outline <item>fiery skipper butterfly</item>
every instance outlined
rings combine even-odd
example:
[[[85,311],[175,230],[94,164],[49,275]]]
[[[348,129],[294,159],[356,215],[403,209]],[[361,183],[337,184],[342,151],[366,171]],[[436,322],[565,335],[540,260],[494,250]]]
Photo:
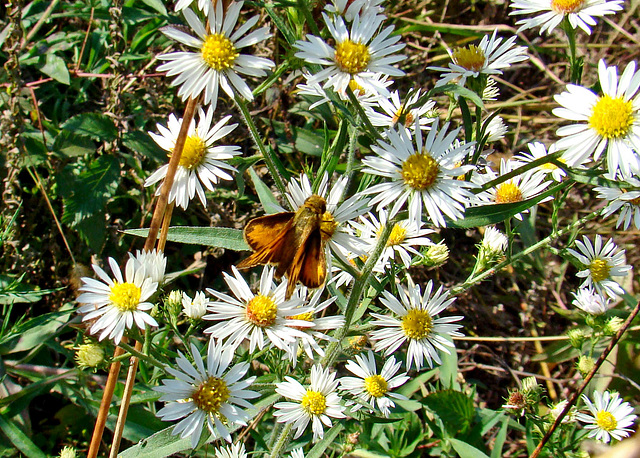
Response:
[[[272,264],[276,266],[276,278],[281,278],[284,274],[288,279],[286,298],[290,298],[298,281],[310,288],[318,288],[324,283],[327,272],[325,249],[326,241],[330,239],[337,225],[332,215],[326,211],[326,201],[322,196],[310,195],[296,212],[285,212],[253,218],[244,229],[244,239],[253,250],[253,254],[239,263],[236,267],[243,269],[265,264]]]

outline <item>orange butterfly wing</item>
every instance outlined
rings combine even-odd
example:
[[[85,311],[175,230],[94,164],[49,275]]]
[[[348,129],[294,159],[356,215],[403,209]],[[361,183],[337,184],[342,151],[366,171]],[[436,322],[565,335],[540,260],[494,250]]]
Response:
[[[244,230],[244,236],[246,243],[255,251],[252,255],[240,262],[237,266],[240,269],[250,268],[259,265],[273,263],[279,263],[288,244],[289,235],[292,231],[294,212],[283,212],[271,215],[267,215],[253,219],[247,225]]]

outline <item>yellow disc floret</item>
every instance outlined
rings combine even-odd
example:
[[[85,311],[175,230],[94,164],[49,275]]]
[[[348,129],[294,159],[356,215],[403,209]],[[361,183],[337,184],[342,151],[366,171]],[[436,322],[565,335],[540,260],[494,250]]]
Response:
[[[604,430],[609,431],[614,431],[617,427],[617,421],[614,415],[607,411],[599,411],[596,416],[596,422],[599,427]]]
[[[197,169],[202,163],[207,151],[205,142],[199,136],[189,136],[185,141],[184,149],[180,158],[179,165],[188,169],[189,170]]]
[[[210,414],[214,414],[218,413],[221,406],[224,403],[230,398],[230,392],[225,381],[217,377],[211,376],[205,382],[201,383],[193,394],[192,399],[195,405],[200,409]]]
[[[594,107],[588,122],[590,127],[594,129],[600,136],[606,139],[612,139],[627,137],[634,121],[632,100],[626,101],[621,97],[615,98],[606,95],[598,100]]]
[[[557,13],[564,14],[574,13],[581,10],[585,0],[551,0],[551,9]]]
[[[604,280],[609,277],[610,268],[606,260],[596,258],[591,261],[589,268],[593,282],[599,282]]]
[[[332,238],[339,224],[338,223],[330,212],[326,211],[323,215],[321,220],[320,227],[321,237],[324,242]]]
[[[388,247],[392,246],[401,245],[405,241],[406,237],[407,230],[399,224],[395,224],[390,235],[386,245]],[[378,232],[378,236],[381,234],[383,227]]]
[[[222,34],[211,34],[205,37],[204,43],[201,49],[202,58],[209,67],[217,71],[221,71],[232,67],[239,54],[231,41],[227,37]]]
[[[412,154],[408,159],[403,162],[401,174],[404,181],[407,185],[416,190],[422,191],[428,189],[436,182],[439,171],[439,164],[430,154],[426,152]]]
[[[116,283],[111,288],[111,293],[109,298],[113,305],[121,312],[128,312],[135,311],[140,303],[141,291],[139,287],[132,283],[127,282],[123,283]]]
[[[388,384],[386,380],[382,376],[378,375],[372,375],[365,378],[364,381],[366,391],[372,396],[378,398],[384,396],[388,391]]]
[[[274,300],[269,297],[260,294],[251,299],[246,306],[246,319],[258,327],[269,327],[275,323],[277,315],[277,305]]]
[[[336,45],[335,56],[334,55],[335,62],[341,71],[354,75],[363,72],[368,66],[371,57],[367,45],[361,43],[357,43],[348,39]]]
[[[402,319],[401,327],[406,337],[417,340],[425,338],[432,332],[433,326],[433,320],[430,314],[426,310],[413,309],[409,309],[407,314]]]
[[[471,45],[467,48],[457,48],[453,51],[452,56],[454,63],[470,71],[478,72],[481,71],[485,63],[485,55],[482,49],[474,45]]]
[[[308,390],[303,397],[301,403],[302,407],[308,414],[313,415],[320,415],[324,413],[326,409],[326,397],[321,393],[316,391]]]
[[[512,203],[519,202],[523,200],[523,195],[521,190],[518,185],[510,181],[499,185],[496,191],[496,195],[495,199],[496,203]]]

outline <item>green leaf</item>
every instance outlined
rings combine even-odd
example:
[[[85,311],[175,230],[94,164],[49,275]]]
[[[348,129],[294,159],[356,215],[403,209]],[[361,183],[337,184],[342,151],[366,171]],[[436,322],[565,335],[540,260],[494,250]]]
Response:
[[[334,444],[337,437],[344,429],[344,426],[340,423],[333,425],[329,431],[325,432],[323,439],[316,444],[306,455],[307,458],[321,458],[324,454],[325,450],[330,446]]]
[[[69,316],[75,309],[70,307],[68,310],[48,313],[33,318],[16,326],[8,335],[4,336],[0,342],[0,354],[7,354],[31,350],[41,345],[47,340],[56,334],[60,328],[66,325],[69,320]]]
[[[223,248],[235,251],[246,251],[251,250],[243,238],[242,231],[237,229],[214,227],[202,227],[180,226],[178,227],[170,227],[167,238],[169,241],[187,244],[193,244]],[[146,237],[148,233],[148,229],[133,229],[124,231],[125,234],[141,237]]]
[[[448,441],[457,453],[460,458],[489,458],[485,453],[478,449],[462,441],[456,439],[450,438]]]
[[[29,438],[28,436],[0,412],[0,428],[4,434],[18,451],[22,452],[26,456],[32,458],[46,458],[47,455],[40,450]]]
[[[503,456],[502,451],[507,435],[509,423],[509,418],[505,415],[503,419],[501,428],[495,438],[491,455],[491,458],[499,458]]]
[[[65,206],[62,221],[66,224],[74,226],[84,219],[104,210],[107,200],[115,194],[120,177],[120,163],[114,156],[100,156],[84,170],[76,174],[75,166],[68,166],[56,176],[59,192],[62,196]]]
[[[21,282],[22,277],[18,279],[8,276],[0,275],[0,304],[34,303],[38,301],[44,296],[56,291],[60,290],[63,288],[45,290],[41,290],[38,286],[34,286]]]
[[[455,390],[434,391],[423,399],[423,403],[441,419],[450,435],[454,436],[460,433],[467,431],[475,415],[473,400],[463,393]]]
[[[138,131],[134,131],[132,132],[127,132],[123,134],[123,145],[131,150],[141,154],[146,157],[161,163],[167,162],[167,156],[166,151],[162,150],[152,139],[148,134]]]
[[[286,154],[297,151],[309,155],[319,157],[322,155],[322,150],[324,142],[324,137],[321,130],[316,131],[314,130],[306,129],[291,125],[285,125],[285,123],[268,120],[269,124],[273,127],[278,138],[278,142],[279,151]]]
[[[103,141],[113,141],[117,136],[118,131],[112,119],[105,115],[98,113],[82,113],[71,118],[62,125],[62,128],[81,136],[86,136]]]
[[[256,172],[252,168],[248,168],[256,192],[266,214],[272,214],[282,212],[282,208],[276,198],[271,191],[258,176]]]
[[[167,16],[167,11],[162,0],[142,0],[143,3],[149,6],[159,13],[164,16]]]
[[[37,65],[37,68],[46,75],[65,85],[69,85],[70,81],[70,75],[65,60],[53,53],[47,53],[45,59],[44,63]]]
[[[66,130],[61,130],[55,139],[53,147],[53,152],[61,156],[68,158],[82,156],[95,153],[96,151],[96,146],[93,140],[85,136],[77,135],[70,131]]]

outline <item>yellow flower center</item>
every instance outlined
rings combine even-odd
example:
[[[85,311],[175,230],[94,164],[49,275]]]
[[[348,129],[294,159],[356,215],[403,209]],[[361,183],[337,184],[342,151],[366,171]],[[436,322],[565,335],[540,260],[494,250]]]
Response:
[[[593,108],[593,112],[589,119],[589,126],[595,130],[600,136],[606,139],[614,139],[624,137],[628,134],[634,121],[632,100],[626,101],[621,97],[615,98],[605,95],[597,102]]]
[[[365,95],[366,92],[364,88],[360,85],[353,79],[351,79],[349,83],[349,87],[356,96],[360,96]]]
[[[258,327],[269,327],[275,323],[277,315],[277,305],[274,300],[266,296],[260,294],[251,299],[246,306],[246,319]]]
[[[617,425],[617,421],[614,415],[607,411],[599,411],[596,416],[596,422],[599,427],[607,431],[612,431],[616,429]]]
[[[326,397],[322,393],[315,391],[307,390],[301,401],[302,408],[310,415],[320,415],[324,413],[326,409]]]
[[[551,0],[551,9],[557,13],[562,14],[566,14],[573,13],[582,9],[582,6],[585,2],[585,0]]]
[[[221,405],[228,400],[230,396],[230,392],[225,381],[219,378],[211,376],[208,380],[199,385],[199,386],[193,394],[192,399],[195,405],[201,410],[210,414],[214,414],[218,413]]]
[[[321,237],[324,242],[332,238],[338,226],[338,223],[330,212],[325,212],[322,217],[321,221],[320,226]]]
[[[115,283],[111,288],[111,293],[109,298],[113,305],[121,312],[128,312],[135,311],[140,303],[141,289],[134,284],[129,282],[121,283]]]
[[[559,167],[550,161],[539,166],[540,169],[553,170],[557,169]],[[557,159],[559,162],[566,163],[566,159],[562,158],[560,158]]]
[[[377,398],[384,396],[388,391],[388,384],[386,380],[382,376],[378,375],[372,375],[364,378],[365,388],[370,395]]]
[[[495,199],[496,203],[510,203],[519,202],[523,200],[523,196],[522,192],[518,186],[514,183],[510,181],[502,184],[498,186]]]
[[[471,45],[467,48],[457,48],[453,51],[452,56],[454,63],[470,71],[479,72],[483,67],[485,63],[485,54],[481,49],[474,45]]]
[[[633,205],[638,206],[640,206],[640,197],[635,198],[628,201],[630,203]]]
[[[610,268],[608,265],[607,261],[602,259],[596,258],[591,261],[589,268],[593,282],[599,282],[605,280],[609,275]]]
[[[394,114],[394,115],[392,119],[392,125],[394,125],[395,126],[397,122],[401,119],[404,114],[405,117],[404,127],[410,128],[414,123],[415,119],[413,115],[410,111],[406,111],[401,108]]]
[[[407,230],[398,224],[395,224],[390,235],[386,245],[388,247],[400,245],[405,241],[406,237]],[[379,237],[383,230],[382,226],[377,232],[377,236]]]
[[[431,332],[433,328],[433,320],[428,311],[416,309],[411,309],[402,319],[401,327],[408,338],[418,340],[427,337]]]
[[[432,158],[430,154],[426,152],[412,154],[402,165],[402,169],[401,174],[404,182],[412,188],[420,191],[425,190],[432,186],[436,181],[439,173],[439,165],[436,160]]]
[[[296,320],[300,320],[309,321],[309,322],[313,321],[313,312],[309,312],[305,313],[291,316],[288,316],[287,319]]]
[[[368,65],[371,57],[367,45],[360,43],[356,43],[348,39],[345,41],[337,44],[334,58],[337,65],[341,71],[354,75],[364,71]]]
[[[179,165],[190,170],[198,168],[201,164],[206,154],[207,149],[204,141],[199,136],[189,136],[185,141],[184,149],[180,158]]]
[[[204,43],[201,49],[202,58],[209,67],[217,71],[221,71],[232,67],[239,54],[233,44],[227,37],[222,34],[211,34],[206,36]]]

